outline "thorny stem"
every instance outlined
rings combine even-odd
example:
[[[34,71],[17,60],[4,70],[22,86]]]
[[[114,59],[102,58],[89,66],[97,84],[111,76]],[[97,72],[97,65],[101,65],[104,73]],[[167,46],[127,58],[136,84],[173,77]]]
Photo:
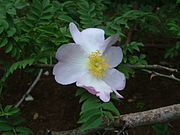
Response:
[[[148,69],[143,69],[141,70],[150,74],[154,74],[154,75],[167,78],[178,81],[179,83],[180,81],[180,79],[176,77],[172,74],[173,75],[168,75],[162,74],[154,71],[146,70]]]
[[[162,69],[167,70],[173,72],[179,72],[178,69],[168,67],[160,65],[155,64],[153,65],[136,65],[126,64],[124,65],[130,68],[134,68],[137,69],[135,68],[141,69],[145,68],[150,69]],[[33,67],[46,68],[52,68],[55,66],[52,64],[33,64]]]
[[[144,69],[142,68],[149,69],[162,69],[172,72],[179,72],[178,69],[168,67],[160,65],[155,64],[153,65],[138,65],[126,64],[124,65],[130,68],[137,69]],[[33,64],[32,67],[43,68],[53,68],[54,66],[54,64]],[[0,71],[1,69],[2,68],[3,69],[1,66]]]
[[[155,64],[153,65],[135,65],[127,64],[125,65],[130,68],[134,68],[137,69],[135,68],[140,69],[144,69],[142,68],[149,69],[162,69],[172,72],[178,72],[178,69],[176,69],[164,66]]]

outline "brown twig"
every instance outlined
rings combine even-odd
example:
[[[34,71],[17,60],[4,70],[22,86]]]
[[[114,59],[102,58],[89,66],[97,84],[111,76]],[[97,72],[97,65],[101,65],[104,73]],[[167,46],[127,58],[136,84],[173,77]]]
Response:
[[[145,69],[162,69],[167,70],[173,72],[178,72],[178,69],[167,67],[155,64],[153,65],[136,65],[126,64],[124,65],[130,68],[139,69],[147,68]],[[35,67],[42,68],[52,68],[55,66],[52,64],[34,64],[31,66]]]
[[[51,133],[51,135],[89,135],[100,130],[104,129],[108,127],[112,127],[112,129],[118,128],[121,129],[122,127],[122,121],[124,121],[127,127],[131,128],[145,125],[149,125],[159,123],[169,122],[176,119],[180,118],[180,104],[174,104],[176,105],[172,105],[165,107],[163,107],[146,111],[121,115],[119,117],[115,117],[115,119],[114,123],[110,124],[106,123],[102,126],[97,128],[91,129],[87,131],[80,131],[79,128],[71,130],[65,131],[54,132],[53,130]]]
[[[54,66],[54,64],[40,64],[36,63],[38,64],[33,64],[32,67],[45,68],[53,68]]]
[[[178,72],[178,69],[176,69],[168,67],[155,64],[153,65],[136,65],[126,64],[127,67],[133,68],[137,69],[135,68],[140,69],[162,69],[167,70],[173,72]]]
[[[40,79],[41,76],[43,71],[41,68],[36,78],[32,84],[26,92],[18,102],[15,106],[16,108],[19,107],[22,102],[23,102],[26,97],[32,90]]]
[[[167,75],[153,71],[147,70],[145,69],[141,70],[150,74],[155,74],[153,75],[167,78],[178,81],[180,82],[180,79],[176,77],[172,74],[173,75]]]

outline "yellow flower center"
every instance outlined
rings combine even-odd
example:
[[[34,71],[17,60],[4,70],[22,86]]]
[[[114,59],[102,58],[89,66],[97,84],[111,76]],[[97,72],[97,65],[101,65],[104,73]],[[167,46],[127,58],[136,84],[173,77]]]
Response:
[[[91,71],[91,72],[95,77],[99,78],[103,78],[105,75],[105,70],[111,66],[107,63],[107,58],[101,55],[103,54],[99,53],[101,52],[97,50],[97,51],[91,53],[88,58],[89,58],[88,65],[89,71]]]

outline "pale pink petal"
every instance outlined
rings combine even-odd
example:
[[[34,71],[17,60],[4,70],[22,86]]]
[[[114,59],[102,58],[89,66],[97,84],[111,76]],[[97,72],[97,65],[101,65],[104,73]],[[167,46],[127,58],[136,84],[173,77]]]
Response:
[[[100,97],[101,100],[105,102],[108,102],[110,99],[110,94],[112,91],[110,86],[105,83],[105,82],[100,79],[95,78],[92,74],[91,76],[91,73],[87,72],[89,73],[84,74],[76,83],[77,86],[80,87],[86,88],[89,92],[90,90],[90,93],[92,93],[96,94],[96,96]]]
[[[125,78],[124,74],[115,69],[108,69],[106,72],[105,78],[103,78],[103,81],[108,84],[111,88],[113,90],[121,90],[125,88],[126,79]]]
[[[105,39],[104,36],[104,30],[96,28],[88,28],[84,30],[81,32],[81,33],[84,40],[84,44],[81,46],[86,48],[84,49],[86,49],[90,52],[95,52],[93,51],[100,50],[101,52],[101,48],[103,44]]]
[[[110,47],[111,47],[111,45],[115,44],[118,40],[119,36],[118,32],[117,34],[111,36],[107,38],[104,42],[102,47],[104,51]]]
[[[69,29],[73,39],[76,44],[84,44],[83,40],[84,41],[82,38],[81,33],[78,29],[76,25],[74,23],[70,23],[69,25]]]
[[[95,87],[87,86],[80,86],[82,87],[87,90],[88,90],[88,92],[94,95],[97,95],[95,94],[100,93],[98,92],[93,88]]]
[[[77,58],[78,62],[81,62],[78,60],[82,60],[80,59],[84,60],[87,56],[86,56],[87,54],[86,53],[81,47],[74,43],[68,43],[70,44],[65,44],[59,47],[56,53],[56,59],[57,59],[62,62],[69,61],[75,61]]]
[[[74,23],[70,23],[69,27],[71,35],[72,35],[73,39],[74,40],[76,44],[80,45],[85,51],[89,53],[93,52],[97,50],[101,50],[99,51],[103,50],[101,49],[105,40],[104,35],[104,30],[96,28],[88,28],[84,30],[81,32],[79,31],[77,27]]]
[[[70,84],[76,82],[76,80],[80,77],[86,72],[88,71],[86,61],[87,63],[87,58],[83,51],[79,46],[72,44],[65,44],[67,45],[62,45],[58,50],[56,54],[56,56],[59,61],[54,67],[53,70],[53,74],[55,75],[55,79],[58,83],[66,85],[66,84]]]
[[[99,93],[97,93],[96,96],[100,96],[98,97],[104,102],[109,102],[110,100],[110,93],[105,91]]]
[[[108,62],[109,63],[111,67],[115,67],[121,63],[123,57],[123,53],[121,48],[119,47],[111,47],[109,48],[105,51],[103,55],[107,56]]]

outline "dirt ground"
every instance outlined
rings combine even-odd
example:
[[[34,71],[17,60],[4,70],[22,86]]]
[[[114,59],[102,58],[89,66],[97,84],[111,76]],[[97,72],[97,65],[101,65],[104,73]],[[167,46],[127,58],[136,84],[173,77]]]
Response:
[[[36,87],[32,90],[31,94],[35,101],[24,102],[20,107],[23,116],[27,119],[26,125],[34,131],[34,132],[39,134],[48,129],[49,130],[57,131],[73,129],[81,125],[76,124],[78,119],[81,105],[78,103],[79,97],[75,97],[75,93],[77,88],[74,84],[72,85],[62,86],[55,82],[54,77],[49,69],[50,76],[43,75],[40,80]],[[124,97],[123,104],[117,104],[121,114],[123,114],[151,109],[169,105],[180,103],[180,83],[175,81],[164,78],[158,77],[154,77],[150,81],[150,75],[141,71],[137,71],[134,78],[130,78],[127,82],[126,87],[121,93]],[[18,71],[12,75],[8,82],[3,95],[3,104],[16,104],[31,84],[35,77],[35,76],[29,73],[22,71]],[[147,56],[147,60],[150,61],[150,64],[158,64],[165,63],[169,66],[178,66],[174,61],[178,61],[180,58],[175,59],[170,62],[163,58],[164,49],[150,48],[149,47],[142,49]],[[128,135],[155,135],[154,131],[153,131],[151,126],[145,126],[128,130]],[[172,135],[180,135],[180,119],[169,123],[169,129]],[[117,134],[112,132],[111,134],[113,135]]]

